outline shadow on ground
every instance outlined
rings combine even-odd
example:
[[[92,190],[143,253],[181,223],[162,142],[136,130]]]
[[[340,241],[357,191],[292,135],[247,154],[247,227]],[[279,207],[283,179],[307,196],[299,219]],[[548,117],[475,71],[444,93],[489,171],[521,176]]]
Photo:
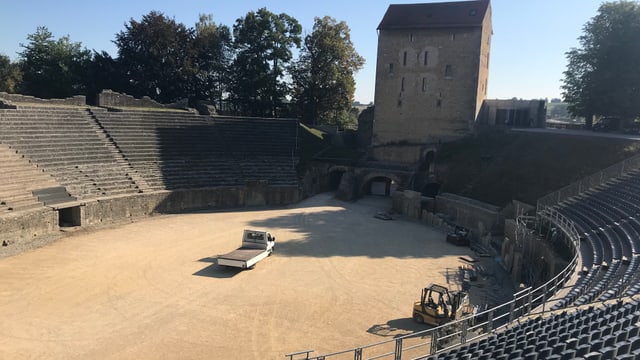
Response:
[[[286,229],[293,233],[293,237],[277,243],[277,252],[291,256],[315,257],[320,258],[338,256],[364,256],[372,258],[436,258],[444,256],[468,256],[472,253],[468,247],[457,247],[447,243],[443,232],[411,220],[381,221],[374,217],[378,209],[362,206],[355,209],[349,208],[337,208],[329,210],[309,211],[302,209],[298,212],[266,219],[256,220],[249,223],[251,227],[270,229]],[[281,239],[275,232],[276,238]]]
[[[225,266],[219,266],[217,262],[217,258],[207,257],[197,260],[200,262],[210,263],[211,264],[202,269],[192,274],[198,276],[210,277],[217,278],[231,278],[244,270]]]
[[[402,318],[391,320],[384,324],[377,324],[370,327],[366,332],[383,337],[391,337],[395,338],[404,336],[418,332],[427,330],[432,327],[429,325],[416,323],[412,318]]]

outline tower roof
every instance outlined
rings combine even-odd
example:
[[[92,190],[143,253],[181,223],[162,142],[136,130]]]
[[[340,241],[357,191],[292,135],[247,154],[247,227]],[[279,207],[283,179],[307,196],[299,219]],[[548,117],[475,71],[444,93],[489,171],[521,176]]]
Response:
[[[475,1],[459,1],[413,4],[393,4],[389,6],[384,16],[377,29],[401,29],[424,28],[463,27],[481,27],[489,5],[489,0],[477,0]]]

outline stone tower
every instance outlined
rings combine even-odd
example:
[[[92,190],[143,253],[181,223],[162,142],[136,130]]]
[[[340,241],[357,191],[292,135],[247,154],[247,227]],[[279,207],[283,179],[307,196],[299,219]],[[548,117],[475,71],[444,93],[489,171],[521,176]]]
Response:
[[[490,0],[479,0],[417,4],[390,5],[379,25],[375,97],[375,109],[371,155],[375,160],[392,162],[415,163],[424,159],[426,155],[436,144],[455,139],[468,134],[472,131],[483,101],[486,97],[491,37],[492,32]]]

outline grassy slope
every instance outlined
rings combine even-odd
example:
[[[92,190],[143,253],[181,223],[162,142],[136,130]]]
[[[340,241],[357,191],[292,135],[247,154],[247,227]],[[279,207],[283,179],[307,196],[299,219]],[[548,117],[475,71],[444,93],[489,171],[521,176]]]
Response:
[[[443,183],[442,191],[454,193],[497,205],[503,206],[513,199],[535,204],[537,199],[570,183],[623,160],[640,151],[640,143],[628,140],[526,133],[482,134],[442,146],[437,158],[438,176]]]
[[[347,146],[340,146],[332,144],[331,135],[320,130],[300,124],[301,158],[304,161],[309,160],[316,156],[326,159],[347,160],[353,160],[357,158],[358,154],[356,150]]]

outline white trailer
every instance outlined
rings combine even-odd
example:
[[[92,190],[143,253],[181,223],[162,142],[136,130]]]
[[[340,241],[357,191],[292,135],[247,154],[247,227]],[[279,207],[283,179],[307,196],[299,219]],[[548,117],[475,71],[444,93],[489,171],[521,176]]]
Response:
[[[253,267],[258,262],[271,255],[275,245],[275,237],[266,231],[256,230],[244,230],[242,245],[237,249],[226,254],[218,256],[217,264],[223,266],[235,267],[245,269]]]

